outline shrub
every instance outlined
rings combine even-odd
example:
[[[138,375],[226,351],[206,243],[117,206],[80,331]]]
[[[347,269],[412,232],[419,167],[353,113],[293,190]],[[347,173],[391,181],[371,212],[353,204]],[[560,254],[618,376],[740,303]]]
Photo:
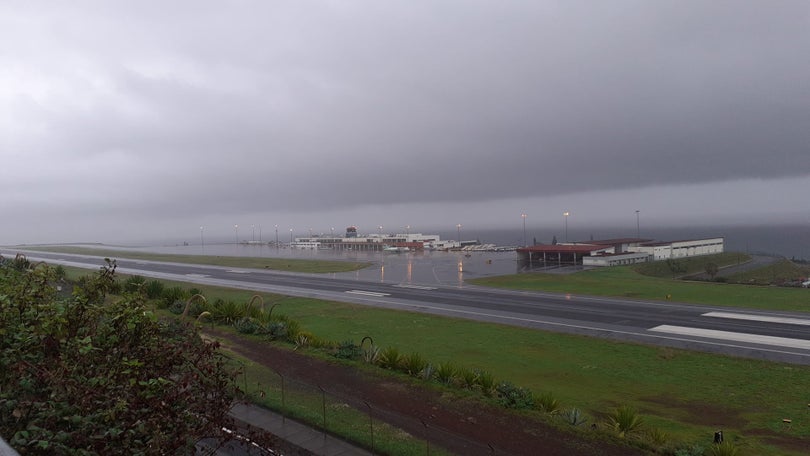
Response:
[[[270,340],[286,340],[288,332],[286,322],[282,321],[274,321],[266,324],[262,332],[269,335]]]
[[[293,320],[285,320],[286,327],[287,333],[287,340],[290,342],[295,343],[297,337],[302,331],[298,322]]]
[[[212,316],[215,321],[221,324],[225,324],[230,325],[235,323],[236,321],[245,316],[241,311],[238,305],[232,301],[225,301],[221,299],[217,299],[211,307]]]
[[[463,387],[469,389],[474,389],[477,383],[477,374],[476,372],[466,368],[461,368],[458,372],[458,377],[461,379]]]
[[[373,345],[370,345],[368,349],[363,350],[362,355],[363,360],[367,363],[373,364],[377,364],[381,355],[380,348]]]
[[[587,419],[579,408],[572,408],[562,412],[560,415],[563,420],[567,423],[572,426],[580,426],[586,423]]]
[[[123,288],[125,292],[132,293],[138,292],[141,288],[142,285],[146,282],[145,278],[141,276],[136,275],[134,276],[130,276],[125,280]]]
[[[172,313],[178,315],[182,314],[185,308],[186,302],[181,300],[177,300],[172,303],[172,304],[168,306],[168,310]]]
[[[618,436],[622,438],[639,430],[643,424],[643,420],[633,407],[624,405],[617,408],[612,414],[608,416],[608,424],[617,432]]]
[[[260,328],[260,324],[252,318],[248,317],[243,317],[238,320],[234,323],[234,327],[241,333],[246,334],[255,334]]]
[[[218,440],[231,438],[223,431],[234,426],[227,413],[237,391],[232,379],[236,373],[218,349],[218,343],[203,340],[193,326],[170,319],[160,319],[150,311],[141,292],[126,293],[121,299],[106,299],[114,279],[115,262],[107,261],[107,266],[82,281],[83,287],[74,287],[72,296],[56,301],[46,267],[20,272],[0,267],[0,332],[4,333],[0,347],[0,433],[24,454],[190,454],[194,452],[194,441],[203,435]],[[28,282],[26,287],[16,286],[23,280]],[[10,303],[26,303],[12,307]]]
[[[361,348],[358,345],[354,344],[353,340],[348,340],[340,343],[337,347],[333,355],[340,359],[348,359],[353,360],[358,358],[361,356],[362,352]]]
[[[418,376],[423,370],[427,365],[426,360],[418,353],[414,352],[402,358],[401,362],[401,366],[405,371],[407,373],[412,376]]]
[[[379,357],[378,362],[381,367],[394,370],[398,369],[402,360],[402,356],[396,347],[388,347],[384,350],[383,350]]]
[[[532,394],[530,390],[525,388],[519,387],[507,381],[503,381],[496,388],[499,403],[505,407],[509,408],[522,409],[531,408],[534,402]]]
[[[162,295],[162,302],[164,306],[168,306],[172,304],[176,301],[180,300],[184,301],[188,299],[189,297],[183,289],[179,287],[170,287],[164,289]]]
[[[482,393],[486,396],[491,396],[494,390],[495,385],[495,381],[493,375],[486,371],[477,371],[477,375],[476,380],[481,389]]]
[[[550,392],[545,392],[538,396],[536,400],[536,405],[539,410],[544,412],[548,414],[554,414],[559,412],[561,405],[558,399],[556,399]]]
[[[164,285],[161,281],[157,280],[150,280],[144,284],[144,289],[147,299],[157,299],[161,297],[164,290]]]
[[[309,347],[314,337],[311,333],[301,331],[296,334],[294,341],[295,347],[296,349]]]
[[[457,371],[455,367],[449,362],[441,362],[437,367],[434,376],[436,380],[443,384],[448,385],[452,383],[456,376]]]

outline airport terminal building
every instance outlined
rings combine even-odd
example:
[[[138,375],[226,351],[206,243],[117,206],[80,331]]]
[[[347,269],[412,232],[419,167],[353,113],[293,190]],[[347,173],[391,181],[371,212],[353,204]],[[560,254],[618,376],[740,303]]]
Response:
[[[517,249],[518,259],[522,265],[533,267],[575,266],[598,267],[623,265],[720,253],[724,252],[724,239],[720,237],[702,239],[659,242],[650,239],[630,238],[611,239],[549,245],[536,245]]]

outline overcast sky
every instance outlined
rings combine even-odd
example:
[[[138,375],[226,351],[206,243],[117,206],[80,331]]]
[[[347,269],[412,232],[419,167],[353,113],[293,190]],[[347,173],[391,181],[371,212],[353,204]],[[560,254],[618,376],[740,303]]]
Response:
[[[0,11],[0,244],[87,241],[117,242],[197,236],[201,225],[211,237],[232,235],[234,224],[305,233],[356,224],[363,231],[403,231],[406,224],[423,233],[440,227],[520,225],[522,212],[533,226],[559,223],[565,210],[580,224],[624,224],[634,229],[638,209],[647,223],[754,223],[781,219],[810,224],[810,3],[804,0],[590,1],[463,0],[395,1],[88,1],[52,2],[3,0]]]

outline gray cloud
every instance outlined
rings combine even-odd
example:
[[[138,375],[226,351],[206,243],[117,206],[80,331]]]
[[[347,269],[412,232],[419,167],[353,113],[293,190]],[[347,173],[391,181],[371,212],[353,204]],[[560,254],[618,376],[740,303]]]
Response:
[[[171,220],[186,223],[203,213],[226,218],[251,213],[304,214],[376,206],[446,204],[490,209],[498,204],[600,192],[767,180],[802,182],[810,173],[810,63],[808,53],[810,12],[803,1],[513,2],[251,2],[96,2],[63,4],[12,2],[0,7],[0,148],[4,177],[0,182],[5,208],[24,219],[33,213]],[[671,206],[681,206],[675,189]]]

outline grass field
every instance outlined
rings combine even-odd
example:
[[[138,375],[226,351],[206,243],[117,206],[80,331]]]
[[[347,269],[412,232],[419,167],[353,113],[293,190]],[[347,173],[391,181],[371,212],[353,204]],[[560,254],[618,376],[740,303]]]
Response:
[[[310,273],[331,273],[355,271],[367,267],[370,263],[342,261],[311,260],[276,258],[181,255],[126,251],[70,246],[49,246],[45,247],[26,247],[26,250],[99,256],[111,258],[125,258],[141,260],[210,265],[232,267],[266,269],[295,272]]]
[[[798,288],[784,288],[710,282],[692,282],[647,276],[636,273],[630,266],[595,269],[567,275],[530,273],[469,280],[473,284],[503,288],[568,293],[575,295],[593,295],[665,301],[669,295],[672,301],[720,306],[810,312],[810,290]]]

